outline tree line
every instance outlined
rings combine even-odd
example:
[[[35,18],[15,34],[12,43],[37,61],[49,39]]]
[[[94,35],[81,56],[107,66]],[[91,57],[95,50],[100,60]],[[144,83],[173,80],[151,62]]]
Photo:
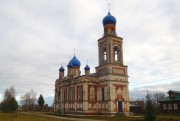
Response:
[[[39,100],[37,100],[36,95],[36,92],[32,90],[30,90],[30,91],[26,93],[20,97],[20,102],[22,106],[21,109],[25,111],[28,111],[35,110],[36,107],[34,106],[38,106],[36,104],[36,100],[37,102],[39,107],[38,107],[39,109],[40,110],[44,108],[45,101],[41,93],[39,97],[38,99]],[[14,87],[15,86],[10,86],[12,87],[8,88],[4,91],[2,103],[1,101],[0,106],[0,110],[4,112],[12,112],[16,111],[18,107],[18,103],[15,97],[16,97],[16,91]]]

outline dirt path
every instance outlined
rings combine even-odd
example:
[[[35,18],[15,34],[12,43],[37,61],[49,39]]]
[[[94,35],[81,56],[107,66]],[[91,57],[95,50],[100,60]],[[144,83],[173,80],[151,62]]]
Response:
[[[38,114],[26,112],[22,112],[20,113],[34,115],[43,117],[52,118],[61,119],[71,121],[104,121],[106,120],[101,120],[91,119],[87,119],[77,118],[63,117],[50,115],[42,114]]]

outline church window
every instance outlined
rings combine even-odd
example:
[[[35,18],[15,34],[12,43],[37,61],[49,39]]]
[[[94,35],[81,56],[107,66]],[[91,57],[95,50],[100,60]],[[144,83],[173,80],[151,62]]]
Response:
[[[75,94],[74,90],[75,92],[74,87],[70,87],[69,90],[69,100],[70,102],[74,102],[75,98],[74,100],[75,96]]]
[[[115,54],[115,61],[118,61],[118,57],[117,53],[118,55],[117,49],[114,54]]]
[[[68,89],[64,88],[64,96],[63,96],[65,103],[67,100],[67,90]]]
[[[61,96],[61,92],[59,92],[58,94],[58,98],[60,101]]]
[[[106,102],[109,98],[109,91],[107,86],[105,87],[104,88],[104,92],[105,92],[104,96],[104,100],[106,100]]]
[[[177,104],[174,104],[174,109],[178,109]]]
[[[102,101],[104,101],[104,87],[102,87]]]
[[[83,101],[83,87],[82,86],[78,86],[77,88],[78,92],[78,101]]]
[[[107,57],[106,58],[106,54],[107,56],[106,51],[104,51],[104,61],[106,61]]]
[[[119,61],[119,49],[116,47],[114,47],[114,61]]]
[[[107,52],[105,47],[102,48],[101,57],[101,62],[106,62],[107,58]]]
[[[95,87],[91,86],[90,89],[90,101],[95,101]]]

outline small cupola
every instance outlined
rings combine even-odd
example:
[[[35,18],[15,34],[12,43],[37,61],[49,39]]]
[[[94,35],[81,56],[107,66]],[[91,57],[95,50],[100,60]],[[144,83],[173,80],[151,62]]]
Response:
[[[59,72],[64,72],[65,70],[62,65],[59,69]]]
[[[111,15],[110,10],[107,15],[104,17],[102,22],[104,27],[104,36],[108,36],[109,35],[113,36],[117,36],[116,33],[116,18],[115,17]]]
[[[84,68],[85,72],[85,76],[86,75],[90,74],[90,68],[87,64]]]
[[[84,68],[85,71],[89,71],[90,69],[90,68],[87,64]]]
[[[64,72],[65,70],[62,65],[59,69],[59,79],[63,79],[64,77]]]

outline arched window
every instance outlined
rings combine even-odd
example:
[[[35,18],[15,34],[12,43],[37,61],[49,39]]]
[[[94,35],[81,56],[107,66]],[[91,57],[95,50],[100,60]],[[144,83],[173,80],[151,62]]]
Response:
[[[104,52],[104,60],[105,62],[107,58],[107,54],[105,50]]]
[[[114,47],[114,61],[116,61],[114,62],[119,61],[119,48],[118,47]]]
[[[105,47],[103,48],[102,49],[102,60],[104,63],[107,59],[107,52]]]

